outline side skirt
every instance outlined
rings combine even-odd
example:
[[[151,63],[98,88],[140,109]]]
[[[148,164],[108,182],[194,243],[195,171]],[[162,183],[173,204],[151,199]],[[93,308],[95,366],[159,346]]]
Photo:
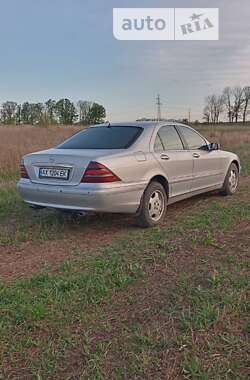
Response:
[[[172,197],[170,197],[168,201],[168,205],[172,204],[179,201],[189,198],[190,198],[197,195],[209,192],[216,190],[220,190],[222,188],[223,184],[219,184],[221,185],[216,185],[193,191],[180,195]]]

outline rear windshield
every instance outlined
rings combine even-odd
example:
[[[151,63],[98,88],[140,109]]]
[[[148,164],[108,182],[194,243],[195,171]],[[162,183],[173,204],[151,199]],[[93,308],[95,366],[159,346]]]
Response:
[[[82,131],[74,135],[63,143],[58,146],[59,149],[125,149],[132,145],[139,136],[143,129],[139,127],[113,126],[101,126],[99,127],[92,127]]]

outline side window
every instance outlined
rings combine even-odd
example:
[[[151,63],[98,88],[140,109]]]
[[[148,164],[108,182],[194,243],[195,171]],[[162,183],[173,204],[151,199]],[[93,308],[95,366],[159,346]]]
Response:
[[[154,150],[155,152],[159,152],[164,151],[164,148],[161,140],[158,133],[157,134],[154,145]]]
[[[164,147],[164,150],[183,150],[183,145],[181,140],[174,126],[165,126],[159,129],[158,133]]]
[[[184,138],[187,144],[189,149],[193,150],[194,149],[203,149],[201,148],[207,145],[206,141],[197,133],[193,130],[189,128],[183,127],[179,127]]]

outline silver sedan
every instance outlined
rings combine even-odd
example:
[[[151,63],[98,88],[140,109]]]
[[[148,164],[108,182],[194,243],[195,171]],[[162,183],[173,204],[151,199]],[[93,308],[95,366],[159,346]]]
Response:
[[[221,150],[218,144],[210,142],[195,130],[185,124],[164,122],[130,123],[106,124],[94,126],[81,131],[71,137],[57,147],[24,156],[21,165],[21,177],[17,185],[20,193],[26,203],[38,208],[46,207],[77,212],[97,212],[128,213],[135,214],[140,225],[146,227],[156,225],[164,219],[166,213],[167,205],[182,199],[206,192],[218,189],[224,194],[231,195],[237,190],[240,168],[240,162],[238,156],[232,153]]]

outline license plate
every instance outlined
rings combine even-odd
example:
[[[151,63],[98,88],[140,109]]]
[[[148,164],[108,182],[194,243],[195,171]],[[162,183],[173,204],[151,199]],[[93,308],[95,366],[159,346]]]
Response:
[[[69,176],[69,169],[59,168],[40,168],[39,171],[39,177],[42,178],[53,178],[57,179],[68,180]]]

